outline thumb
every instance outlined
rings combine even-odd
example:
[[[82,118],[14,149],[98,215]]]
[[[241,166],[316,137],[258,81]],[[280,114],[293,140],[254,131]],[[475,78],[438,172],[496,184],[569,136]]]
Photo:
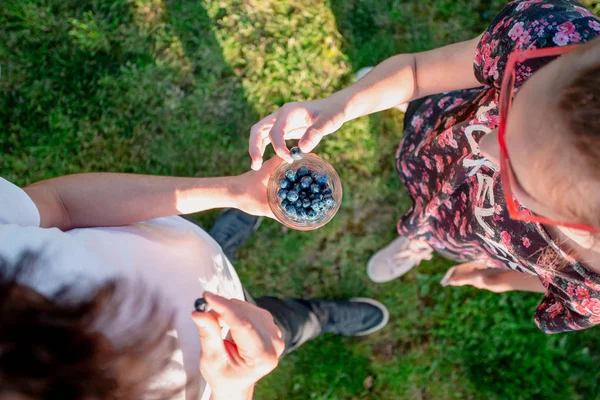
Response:
[[[221,328],[216,318],[208,312],[198,312],[196,311],[192,313],[192,318],[196,325],[197,326],[200,339],[202,352],[202,357],[207,357],[213,359],[221,358],[227,354],[224,343],[221,336]]]
[[[308,153],[312,151],[319,143],[323,137],[333,132],[337,129],[334,124],[332,116],[328,116],[320,115],[315,121],[307,130],[302,138],[299,142],[298,146],[302,151],[304,153]]]

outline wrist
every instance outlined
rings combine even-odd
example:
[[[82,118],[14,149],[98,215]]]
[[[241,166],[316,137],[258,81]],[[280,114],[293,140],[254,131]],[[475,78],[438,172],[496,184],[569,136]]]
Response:
[[[240,201],[243,196],[245,191],[244,186],[244,174],[241,175],[226,177],[226,196],[229,203],[229,207],[236,208],[240,209]]]
[[[182,214],[188,214],[216,208],[226,208],[235,207],[236,203],[235,188],[235,180],[231,177],[221,177],[217,178],[193,178],[184,185],[180,186],[176,189],[176,203],[177,211]]]
[[[354,90],[350,87],[335,93],[324,99],[328,104],[331,108],[338,109],[343,119],[342,124],[358,117],[358,115],[354,115],[357,109],[353,106],[353,102],[352,100],[354,95],[353,91]]]

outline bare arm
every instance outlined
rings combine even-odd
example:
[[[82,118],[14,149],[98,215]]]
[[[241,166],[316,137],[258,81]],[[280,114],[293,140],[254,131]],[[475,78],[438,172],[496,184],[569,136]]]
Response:
[[[193,213],[215,208],[235,207],[250,213],[271,216],[266,199],[266,184],[271,173],[282,160],[275,158],[264,164],[264,168],[259,171],[233,177],[209,178],[186,178],[110,173],[90,173],[65,176],[38,182],[23,188],[37,206],[40,213],[42,227],[55,227],[66,230],[82,227],[119,226],[166,216]]]
[[[382,62],[355,84],[333,95],[345,98],[346,108],[346,121],[362,116],[391,108],[406,102],[433,94],[449,91],[476,87],[482,85],[475,78],[473,70],[473,59],[480,37],[471,40],[457,43],[440,48],[420,53],[396,55]]]
[[[463,263],[448,270],[447,274],[441,282],[442,286],[463,286],[468,285],[498,293],[510,291],[526,291],[531,292],[546,293],[546,289],[542,284],[537,276],[530,275],[516,271],[492,269],[483,264],[473,263]]]
[[[547,290],[540,281],[538,277],[514,271],[505,271],[501,273],[490,277],[488,283],[490,289],[496,292],[519,291],[546,293]]]
[[[288,103],[272,114],[264,118],[252,127],[249,142],[249,152],[252,159],[252,169],[259,170],[266,146],[271,143],[278,156],[289,162],[293,161],[286,146],[285,139],[300,139],[299,146],[305,152],[311,152],[323,137],[336,131],[347,121],[373,113],[391,108],[418,98],[437,93],[480,86],[474,75],[473,64],[474,56],[480,37],[422,53],[396,55],[384,61],[356,83],[323,99],[302,102]]]

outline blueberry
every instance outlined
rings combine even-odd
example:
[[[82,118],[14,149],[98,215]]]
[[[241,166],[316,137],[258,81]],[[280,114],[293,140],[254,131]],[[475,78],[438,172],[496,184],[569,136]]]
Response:
[[[313,209],[309,209],[307,213],[308,218],[312,220],[316,219],[318,215],[318,213]]]
[[[309,188],[313,182],[313,179],[309,176],[303,176],[300,180],[300,186],[305,189]]]
[[[287,198],[290,202],[294,202],[298,200],[299,196],[297,191],[291,190],[287,192]]]
[[[300,160],[303,156],[303,154],[301,150],[297,147],[293,147],[290,152],[291,157],[295,160]]]
[[[303,202],[302,200],[298,200],[294,202],[294,206],[298,209],[303,207]]]
[[[321,200],[323,199],[323,195],[319,193],[315,194],[313,194],[311,198],[311,200]]]
[[[323,200],[313,200],[313,202],[311,205],[312,208],[318,211],[324,210],[327,206],[325,201]],[[317,201],[316,205],[314,202]]]
[[[294,183],[293,187],[292,185],[292,190],[297,191],[295,192],[300,192],[301,190],[300,184],[298,183]]]
[[[279,184],[280,188],[285,189],[289,188],[290,184],[290,183],[287,179],[283,178],[281,180],[280,178]]]
[[[328,181],[326,175],[319,175],[317,179],[315,180],[321,185],[326,185]]]
[[[321,193],[325,196],[330,195],[332,194],[332,190],[328,187],[326,189],[322,190],[323,191]]]
[[[305,198],[302,202],[302,206],[305,208],[309,208],[311,204],[311,200],[307,198]]]
[[[289,200],[285,199],[287,200],[283,200],[281,204],[282,207],[285,208],[290,204]]]
[[[296,209],[293,205],[289,204],[285,209],[287,214],[292,215],[290,216],[295,216],[297,213]]]
[[[305,191],[303,189],[301,192],[300,190],[299,197],[300,199],[304,199],[308,198],[309,195],[310,194]]]
[[[204,298],[199,298],[195,300],[194,306],[195,310],[199,312],[207,312],[209,309],[210,308]]]
[[[292,169],[290,169],[285,172],[285,175],[288,181],[292,183],[296,181],[297,175],[296,171]]]
[[[307,216],[307,210],[304,208],[301,208],[297,209],[297,216],[302,219],[305,219]]]
[[[323,201],[326,206],[330,207],[334,205],[335,203],[335,201],[332,196],[325,196],[322,201]]]
[[[318,193],[320,192],[320,188],[318,184],[314,183],[310,185],[310,189],[312,193]]]
[[[283,189],[279,189],[278,193],[278,197],[283,200],[285,200],[287,198],[288,192],[287,190]]]
[[[298,177],[302,177],[310,174],[310,170],[305,166],[303,166],[299,168],[297,172]]]

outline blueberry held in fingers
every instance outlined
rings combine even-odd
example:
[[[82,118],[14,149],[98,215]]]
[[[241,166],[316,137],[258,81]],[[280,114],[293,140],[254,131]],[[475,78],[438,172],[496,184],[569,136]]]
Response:
[[[207,312],[210,308],[204,298],[199,298],[195,300],[194,305],[194,309],[199,312]]]
[[[290,151],[290,153],[291,157],[295,160],[300,160],[303,156],[303,154],[299,147],[293,147]]]

